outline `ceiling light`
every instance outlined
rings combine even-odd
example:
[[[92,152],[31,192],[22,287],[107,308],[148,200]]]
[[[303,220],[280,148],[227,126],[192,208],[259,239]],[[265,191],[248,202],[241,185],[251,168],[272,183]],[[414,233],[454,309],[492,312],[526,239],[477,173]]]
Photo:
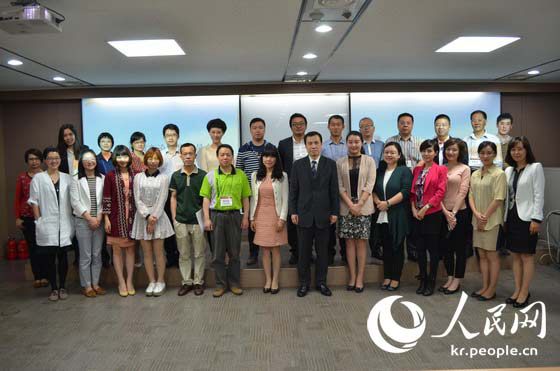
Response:
[[[185,55],[185,53],[181,47],[177,43],[174,39],[159,39],[155,40],[134,40],[112,41],[108,41],[109,44],[127,57],[138,57],[161,56],[181,55]]]
[[[326,24],[324,24],[317,26],[315,29],[316,32],[323,33],[330,32],[332,29],[332,27]]]
[[[536,75],[540,74],[540,71],[538,70],[533,70],[526,72],[530,75]]]
[[[467,37],[463,36],[458,38],[435,51],[439,52],[490,52],[516,41],[519,40],[519,37]]]
[[[296,73],[298,76],[306,76],[308,73],[305,71],[300,71]]]
[[[16,59],[15,59],[8,60],[7,64],[14,66],[19,66],[23,64],[23,62],[19,60]]]
[[[59,76],[57,76],[53,77],[54,82],[55,81],[59,81],[59,82],[67,80],[63,77]]]
[[[307,59],[313,59],[317,58],[317,55],[313,53],[308,53],[302,56],[304,57],[302,58]]]

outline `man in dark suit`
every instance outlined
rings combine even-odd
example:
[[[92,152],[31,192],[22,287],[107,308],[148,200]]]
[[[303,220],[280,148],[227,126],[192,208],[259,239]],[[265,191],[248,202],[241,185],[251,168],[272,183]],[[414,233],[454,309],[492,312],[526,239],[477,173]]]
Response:
[[[339,212],[339,191],[336,164],[333,160],[321,155],[322,145],[322,138],[319,132],[311,131],[304,136],[305,145],[309,155],[297,161],[292,165],[290,183],[289,212],[292,222],[297,226],[299,255],[298,266],[299,287],[297,293],[298,297],[303,297],[308,293],[310,282],[310,263],[313,244],[317,255],[315,277],[316,289],[326,296],[331,296],[332,294],[326,283],[328,268],[329,229],[332,224],[336,223]]]
[[[435,117],[434,123],[434,127],[436,136],[433,140],[437,140],[439,147],[439,152],[438,156],[434,158],[434,163],[442,165],[447,163],[444,153],[444,145],[449,139],[454,138],[449,135],[451,126],[450,119],[448,115],[444,114],[440,114]],[[468,151],[466,151],[464,157],[458,160],[468,166]],[[467,149],[466,143],[461,140],[464,144]]]
[[[307,121],[304,115],[295,112],[290,118],[289,124],[293,135],[280,141],[278,145],[278,150],[283,167],[289,178],[290,178],[292,166],[295,161],[307,156],[307,152],[304,141],[304,136],[307,126]],[[289,217],[287,226],[288,232],[288,241],[290,248],[291,256],[289,262],[292,265],[297,264],[298,260],[297,233],[296,226],[292,223]]]

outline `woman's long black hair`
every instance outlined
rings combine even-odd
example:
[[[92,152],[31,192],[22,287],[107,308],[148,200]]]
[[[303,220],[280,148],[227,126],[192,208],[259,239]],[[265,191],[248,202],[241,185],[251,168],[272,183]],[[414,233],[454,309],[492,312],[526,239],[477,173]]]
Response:
[[[397,142],[389,142],[384,145],[384,149],[390,146],[394,146],[397,150],[397,151],[400,156],[398,161],[397,162],[397,167],[400,166],[406,166],[406,162],[403,155],[401,145]],[[387,164],[384,159],[382,159],[379,165],[379,169],[382,171],[386,170],[387,166]]]
[[[66,154],[67,146],[64,140],[64,131],[69,128],[73,133],[75,137],[75,141],[73,145],[73,151],[75,158],[79,158],[80,154],[80,149],[81,147],[77,133],[77,132],[73,124],[65,124],[60,127],[58,135],[58,142],[57,147],[62,157],[62,153]]]
[[[265,147],[260,157],[259,164],[259,168],[257,171],[257,180],[262,181],[266,176],[267,171],[266,167],[263,162],[263,157],[272,157],[276,158],[276,162],[273,169],[272,174],[272,179],[281,180],[283,179],[282,164],[277,150],[275,146],[269,143]]]

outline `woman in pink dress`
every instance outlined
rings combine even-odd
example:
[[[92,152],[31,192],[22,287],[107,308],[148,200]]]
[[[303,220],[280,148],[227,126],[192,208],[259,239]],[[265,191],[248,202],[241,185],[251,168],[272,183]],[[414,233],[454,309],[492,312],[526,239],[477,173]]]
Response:
[[[266,145],[260,159],[260,166],[258,171],[252,173],[251,177],[252,191],[250,219],[251,223],[251,229],[255,232],[254,243],[263,249],[262,260],[266,281],[262,292],[276,294],[280,291],[278,280],[281,262],[280,247],[287,244],[287,231],[286,224],[288,209],[289,186],[287,174],[282,171],[278,153],[275,147]]]

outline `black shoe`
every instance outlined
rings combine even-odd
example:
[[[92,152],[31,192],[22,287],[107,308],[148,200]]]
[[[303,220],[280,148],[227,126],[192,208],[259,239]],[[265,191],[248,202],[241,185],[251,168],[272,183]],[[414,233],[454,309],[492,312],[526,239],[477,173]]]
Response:
[[[355,285],[347,285],[346,288],[347,291],[354,291],[356,287]]]
[[[511,305],[515,303],[516,301],[516,299],[509,297],[508,297],[505,302],[507,304]]]
[[[459,284],[457,288],[454,290],[445,289],[443,292],[445,295],[450,295],[454,294],[459,291],[461,287],[460,284]]]
[[[309,290],[309,286],[300,286],[297,291],[297,295],[298,297],[302,297],[306,296]]]
[[[389,284],[386,285],[382,283],[380,285],[380,289],[383,290],[387,290],[389,286]]]
[[[427,284],[427,280],[423,278],[421,278],[420,281],[419,286],[416,291],[416,294],[421,295],[423,294],[426,288]]]
[[[439,292],[444,292],[448,289],[442,285],[442,287],[441,285],[438,289]]]
[[[269,293],[271,292],[271,288],[268,288],[264,287],[263,289],[263,293]]]
[[[355,292],[358,293],[362,293],[364,291],[364,287],[355,287]]]
[[[296,265],[298,262],[298,257],[292,254],[289,259],[289,265]]]
[[[475,291],[474,291],[469,295],[474,298],[479,298],[481,295]]]
[[[331,291],[325,284],[322,284],[316,287],[317,291],[320,291],[321,294],[325,296],[332,296],[332,292]]]
[[[387,288],[387,291],[392,291],[390,292],[397,291],[400,287],[400,283],[395,287],[393,287],[389,285]]]
[[[526,299],[523,303],[520,303],[516,301],[513,303],[513,307],[516,308],[521,308],[525,307],[529,304],[530,294],[531,293],[529,293]]]
[[[481,295],[478,298],[479,301],[490,301],[496,298],[496,294],[495,293],[492,297],[488,298]]]
[[[247,261],[247,266],[249,266],[256,265],[257,263],[257,257],[251,256],[250,256]]]
[[[434,280],[428,280],[426,284],[426,286],[422,294],[424,295],[422,296],[429,296],[433,295],[435,286],[435,284]]]
[[[280,290],[279,286],[278,288],[274,289],[271,288],[270,291],[270,293],[274,295],[275,295],[276,293],[277,295]]]

